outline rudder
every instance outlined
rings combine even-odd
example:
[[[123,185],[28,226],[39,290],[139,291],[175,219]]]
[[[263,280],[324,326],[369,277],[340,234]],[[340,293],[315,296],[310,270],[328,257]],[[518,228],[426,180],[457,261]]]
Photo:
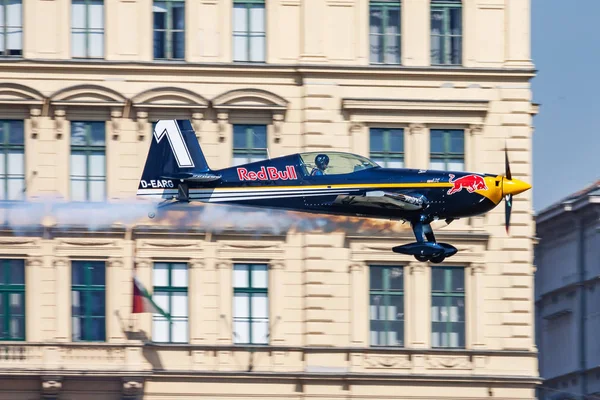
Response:
[[[217,179],[209,167],[196,137],[195,132],[189,120],[159,120],[155,125],[146,161],[138,187],[137,195],[157,197],[171,197],[177,193],[178,184],[187,180],[205,181]]]

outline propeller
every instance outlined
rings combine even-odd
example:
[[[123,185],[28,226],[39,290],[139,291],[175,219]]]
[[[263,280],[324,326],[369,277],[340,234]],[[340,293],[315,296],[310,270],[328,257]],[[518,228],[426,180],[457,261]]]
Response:
[[[505,202],[505,224],[507,235],[510,227],[510,221],[513,202],[513,195],[518,194],[530,189],[531,185],[525,182],[512,178],[507,150],[507,146],[505,146],[505,175],[502,179],[502,192]]]
[[[512,193],[504,194],[505,200],[505,225],[507,234],[509,233],[511,213],[512,209],[512,203],[513,197]],[[510,170],[510,166],[506,146],[505,147],[505,179],[512,180],[512,175]],[[503,180],[503,194],[504,192],[504,178]]]

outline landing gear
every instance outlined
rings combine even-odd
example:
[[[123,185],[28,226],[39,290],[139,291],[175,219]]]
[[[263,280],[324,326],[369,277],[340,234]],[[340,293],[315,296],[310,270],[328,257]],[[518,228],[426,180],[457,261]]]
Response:
[[[392,250],[397,253],[413,255],[415,259],[421,262],[429,261],[433,263],[442,263],[446,258],[456,254],[457,250],[454,246],[446,243],[440,243],[436,242],[435,236],[430,225],[430,221],[424,218],[417,222],[411,222],[414,234],[417,240],[417,242],[395,247]]]
[[[186,183],[182,183],[178,185],[178,194],[169,199],[165,200],[158,204],[157,209],[160,209],[182,202],[190,203],[189,194],[189,188]],[[155,219],[156,213],[152,211],[147,214],[150,219]]]

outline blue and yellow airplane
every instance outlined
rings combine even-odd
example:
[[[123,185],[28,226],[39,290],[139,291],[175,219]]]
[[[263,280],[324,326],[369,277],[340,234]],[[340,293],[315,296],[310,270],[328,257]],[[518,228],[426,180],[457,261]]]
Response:
[[[456,219],[486,213],[494,208],[505,198],[506,228],[508,233],[513,196],[532,188],[528,183],[512,178],[506,152],[505,157],[505,175],[395,168],[384,168],[367,158],[349,153],[328,151],[298,153],[216,170],[211,169],[208,165],[190,122],[186,120],[159,120],[156,124],[146,162],[138,188],[138,196],[165,199],[160,206],[183,202],[223,203],[315,213],[410,221],[417,242],[394,247],[393,252],[412,255],[418,260],[439,263],[456,253],[457,249],[450,244],[437,242],[430,224],[436,220],[444,220],[449,223]]]

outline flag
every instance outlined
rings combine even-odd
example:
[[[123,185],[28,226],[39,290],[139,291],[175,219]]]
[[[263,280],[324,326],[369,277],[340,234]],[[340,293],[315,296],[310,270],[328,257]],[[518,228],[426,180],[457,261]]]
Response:
[[[171,319],[171,316],[159,307],[152,299],[152,297],[143,285],[135,275],[133,277],[133,308],[132,313],[147,313],[147,312],[160,314],[169,320]]]

